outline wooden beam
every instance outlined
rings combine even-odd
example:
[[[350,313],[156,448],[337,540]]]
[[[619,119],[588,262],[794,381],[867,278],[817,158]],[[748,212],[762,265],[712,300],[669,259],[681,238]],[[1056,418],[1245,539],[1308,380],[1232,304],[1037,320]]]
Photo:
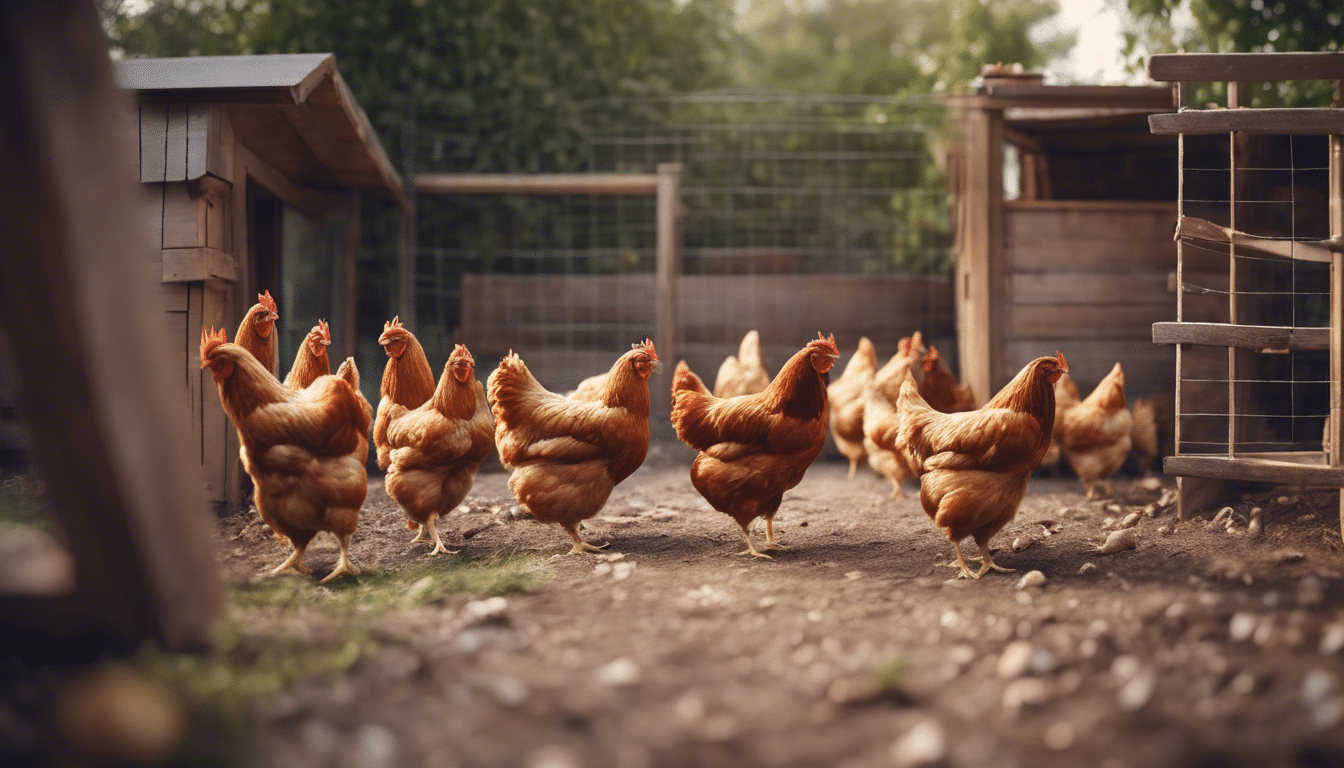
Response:
[[[618,195],[633,196],[657,194],[660,176],[656,174],[593,173],[589,174],[431,174],[417,175],[412,182],[416,193],[433,194],[598,195]]]
[[[209,247],[190,247],[162,249],[162,282],[167,283],[201,281],[213,278],[231,282],[237,281],[239,274],[238,265],[233,256],[223,251]]]
[[[1317,452],[1310,454],[1240,454],[1235,460],[1223,455],[1196,455],[1188,454],[1166,457],[1163,463],[1164,473],[1172,475],[1233,481],[1326,486],[1344,486],[1344,467],[1331,467],[1321,463],[1306,463],[1308,457],[1314,456],[1316,461],[1321,462],[1322,454]],[[1292,461],[1293,457],[1300,457],[1302,461]]]
[[[1176,234],[1177,240],[1214,242],[1244,247],[1267,255],[1319,263],[1331,263],[1331,253],[1344,250],[1344,240],[1334,238],[1321,241],[1292,241],[1266,238],[1224,227],[1196,217],[1182,217],[1179,221]]]
[[[1289,53],[1209,53],[1157,54],[1150,56],[1147,67],[1148,77],[1157,82],[1184,81],[1240,81],[1327,80],[1344,79],[1344,52],[1293,52]]]
[[[1211,109],[1149,115],[1150,131],[1154,134],[1214,134],[1234,132],[1244,132],[1253,134],[1328,135],[1344,133],[1344,109],[1318,108],[1269,108],[1265,109]]]
[[[346,194],[331,193],[298,184],[241,144],[236,144],[235,157],[245,171],[244,179],[249,176],[287,204],[314,219],[329,220],[347,214],[351,198]]]
[[[1240,325],[1217,323],[1160,322],[1153,324],[1152,338],[1154,344],[1191,344],[1254,350],[1265,352],[1279,352],[1293,350],[1329,350],[1329,329],[1324,327],[1316,328]]]

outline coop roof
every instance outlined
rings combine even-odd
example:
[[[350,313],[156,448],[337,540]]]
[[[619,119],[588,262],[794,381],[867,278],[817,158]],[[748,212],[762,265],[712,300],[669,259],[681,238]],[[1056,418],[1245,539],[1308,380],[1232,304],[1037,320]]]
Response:
[[[294,181],[318,188],[358,188],[372,190],[407,207],[408,201],[401,178],[391,164],[367,118],[340,75],[332,53],[142,59],[126,59],[116,62],[117,81],[123,88],[137,92],[142,101],[191,104],[228,104],[233,134],[240,143]]]

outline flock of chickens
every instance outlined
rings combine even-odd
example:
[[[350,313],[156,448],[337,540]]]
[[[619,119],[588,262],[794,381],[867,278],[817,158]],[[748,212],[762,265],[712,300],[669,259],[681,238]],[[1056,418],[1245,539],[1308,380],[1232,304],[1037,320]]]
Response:
[[[361,393],[355,360],[347,358],[332,375],[327,354],[331,331],[322,321],[309,332],[284,383],[277,378],[277,306],[267,291],[246,314],[231,345],[224,330],[202,329],[201,367],[210,369],[222,403],[240,438],[242,464],[253,481],[256,510],[291,553],[272,574],[292,569],[309,574],[302,553],[318,532],[331,532],[340,544],[339,562],[323,582],[358,571],[347,554],[366,493],[370,426],[387,493],[403,508],[416,542],[432,542],[431,555],[446,552],[435,522],[462,503],[492,449],[512,472],[508,488],[537,521],[559,524],[574,541],[570,554],[601,550],[581,537],[580,524],[600,511],[614,487],[642,465],[649,446],[649,377],[660,365],[651,341],[635,344],[604,374],[589,378],[565,396],[545,390],[515,352],[503,358],[483,388],[475,376],[475,360],[464,345],[456,345],[437,380],[420,343],[396,318],[386,324],[379,340],[387,355],[376,413]],[[1063,455],[1094,496],[1095,483],[1109,481],[1136,444],[1157,453],[1151,406],[1139,419],[1126,407],[1120,363],[1087,399],[1079,400],[1062,353],[1034,360],[982,408],[968,387],[959,385],[934,347],[924,348],[920,332],[902,340],[896,355],[879,369],[873,344],[864,337],[838,380],[828,383],[828,373],[840,355],[833,338],[819,335],[790,358],[772,380],[761,362],[758,333],[752,330],[720,369],[712,392],[682,360],[673,373],[671,419],[679,438],[698,452],[690,471],[692,485],[714,508],[731,516],[742,529],[746,554],[768,559],[766,551],[782,549],[772,523],[785,491],[796,486],[822,450],[828,429],[850,464],[850,478],[863,460],[891,481],[895,497],[906,479],[918,479],[923,509],[951,541],[961,577],[978,578],[997,566],[990,557],[989,539],[1013,519],[1035,468]],[[961,553],[960,541],[969,536],[980,546],[982,567],[973,573]],[[765,522],[765,542],[758,548],[749,529],[758,517]]]

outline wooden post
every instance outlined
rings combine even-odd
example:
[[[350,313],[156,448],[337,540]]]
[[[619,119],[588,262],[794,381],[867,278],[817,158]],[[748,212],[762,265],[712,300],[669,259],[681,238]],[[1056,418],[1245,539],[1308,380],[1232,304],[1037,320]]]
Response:
[[[1002,258],[1004,226],[1003,218],[1002,162],[1003,120],[1001,111],[971,107],[964,122],[966,219],[962,250],[958,254],[956,296],[960,344],[959,355],[963,379],[977,393],[989,399],[1004,382],[1002,330],[1004,269]]]
[[[1344,461],[1344,253],[1332,250],[1331,259],[1330,323],[1330,368],[1331,376],[1330,393],[1331,445],[1329,457],[1330,466],[1339,467]],[[1329,233],[1332,239],[1344,237],[1344,135],[1332,134],[1328,138],[1329,192]],[[1344,108],[1344,81],[1336,81],[1332,108]],[[1341,535],[1344,539],[1344,487],[1340,492],[1340,515]]]
[[[1178,343],[1175,347],[1175,383],[1173,427],[1174,455],[1180,455],[1182,437],[1181,426],[1183,375],[1183,345]],[[1177,293],[1176,322],[1184,322],[1184,253],[1183,240],[1178,238],[1176,242],[1177,253],[1176,288]],[[1185,154],[1184,133],[1178,135],[1178,173],[1177,222],[1184,218],[1184,192]],[[1176,480],[1177,490],[1177,521],[1185,521],[1189,515],[1187,495],[1186,478],[1178,476]],[[1177,112],[1185,106],[1186,89],[1184,82],[1177,82],[1174,87],[1173,96]]]
[[[655,349],[669,372],[676,362],[678,318],[677,295],[677,283],[681,268],[680,193],[681,164],[666,163],[657,165],[656,218],[655,311],[656,325]],[[667,386],[663,386],[653,400],[659,404],[659,413],[664,412],[662,406],[670,397]],[[666,402],[666,410],[670,413],[670,402]]]
[[[1237,389],[1238,367],[1238,348],[1229,346],[1227,350],[1228,396],[1227,454],[1230,459],[1236,456],[1236,445],[1239,439]],[[1229,145],[1229,229],[1237,231],[1238,176],[1237,167],[1240,157],[1238,135],[1234,130],[1228,134]],[[1230,326],[1239,323],[1238,302],[1239,278],[1235,242],[1228,242],[1229,270],[1228,309]],[[1227,84],[1228,109],[1239,108],[1239,82],[1230,80]]]
[[[415,316],[416,312],[415,279],[416,263],[416,202],[415,191],[412,186],[408,191],[410,205],[404,210],[400,219],[398,294],[398,313],[403,324],[414,332],[416,328]]]

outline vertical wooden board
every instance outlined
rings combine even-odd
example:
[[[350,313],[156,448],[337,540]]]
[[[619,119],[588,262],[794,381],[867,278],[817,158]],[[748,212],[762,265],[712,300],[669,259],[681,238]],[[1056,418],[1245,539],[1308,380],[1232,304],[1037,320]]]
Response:
[[[148,183],[166,181],[165,157],[167,138],[168,109],[166,104],[140,103],[139,108],[139,129],[140,181]]]
[[[217,390],[208,371],[202,371],[198,364],[190,377],[195,426],[201,438],[199,459],[208,499],[213,504],[223,503],[226,496],[226,463],[231,459],[236,462],[236,457],[226,457],[224,449],[225,440],[221,427],[222,407],[219,402]],[[208,293],[204,282],[188,283],[189,300],[188,327],[195,330],[196,354],[191,358],[199,360],[199,347],[200,329],[208,323],[207,314],[219,316],[219,308],[207,306]]]
[[[164,181],[181,181],[187,179],[187,165],[189,122],[189,106],[184,104],[169,104],[167,118]]]
[[[188,293],[186,284],[180,283],[159,283],[154,292],[160,299],[163,312],[173,312],[186,313],[188,309]]]
[[[211,110],[211,106],[204,104],[187,104],[185,162],[184,177],[189,180],[200,178],[206,174],[208,169],[208,156]]]
[[[206,172],[230,182],[234,181],[235,165],[234,161],[232,124],[225,105],[209,105],[207,135],[206,158]]]
[[[186,183],[179,182],[164,185],[163,224],[162,248],[166,249],[173,248],[198,247],[206,245],[204,238],[205,205],[203,198],[193,197]]]
[[[155,246],[153,257],[156,261],[159,257],[159,251],[162,247],[164,192],[164,185],[160,183],[149,183],[144,185],[145,194],[143,199],[144,227],[145,231],[150,233],[151,241]]]
[[[228,253],[228,234],[230,229],[228,220],[229,194],[221,195],[210,195],[202,198],[204,226],[204,241],[207,247],[213,248]]]

